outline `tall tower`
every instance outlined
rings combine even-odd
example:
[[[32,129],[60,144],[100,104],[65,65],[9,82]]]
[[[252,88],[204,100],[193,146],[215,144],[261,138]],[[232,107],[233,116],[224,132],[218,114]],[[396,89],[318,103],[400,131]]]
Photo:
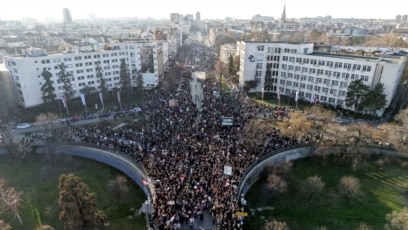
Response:
[[[200,12],[197,12],[196,15],[196,23],[199,24],[201,20]]]
[[[284,22],[286,21],[286,3],[284,6],[283,12],[281,17],[281,21]]]
[[[70,10],[67,8],[63,8],[63,20],[64,24],[67,24],[72,23],[72,18]]]

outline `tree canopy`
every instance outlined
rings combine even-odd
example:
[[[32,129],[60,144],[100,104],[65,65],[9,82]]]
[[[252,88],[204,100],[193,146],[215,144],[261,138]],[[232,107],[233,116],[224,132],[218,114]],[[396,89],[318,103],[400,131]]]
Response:
[[[42,94],[42,98],[44,102],[44,103],[48,103],[54,101],[56,97],[55,90],[51,78],[52,78],[52,74],[48,71],[47,70],[43,70],[43,71],[41,74],[44,80],[44,82],[41,87]]]

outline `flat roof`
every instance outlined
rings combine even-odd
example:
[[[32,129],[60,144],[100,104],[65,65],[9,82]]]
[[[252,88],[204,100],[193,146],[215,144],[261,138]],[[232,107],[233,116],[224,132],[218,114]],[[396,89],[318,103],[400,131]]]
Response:
[[[374,62],[378,61],[382,61],[390,63],[399,63],[403,61],[404,60],[403,56],[399,57],[389,57],[391,56],[383,57],[371,57],[352,55],[344,55],[340,54],[324,53],[314,52],[308,55],[314,56],[329,57],[345,59],[360,61],[370,61]]]

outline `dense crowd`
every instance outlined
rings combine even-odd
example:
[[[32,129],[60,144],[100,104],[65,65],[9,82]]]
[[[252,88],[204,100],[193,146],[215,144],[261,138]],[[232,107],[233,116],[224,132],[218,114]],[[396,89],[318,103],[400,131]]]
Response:
[[[281,147],[290,143],[287,139],[279,137],[277,131],[271,133],[271,142],[267,145],[259,145],[251,148],[243,145],[243,128],[248,119],[259,114],[272,113],[271,109],[266,108],[251,102],[246,95],[236,86],[229,94],[219,89],[218,81],[194,79],[180,74],[180,78],[177,83],[177,93],[169,92],[162,88],[152,90],[145,94],[142,112],[147,125],[137,130],[125,127],[116,129],[86,126],[72,126],[69,136],[76,140],[103,146],[125,153],[144,166],[149,175],[150,183],[154,183],[155,189],[154,212],[152,216],[150,225],[155,229],[177,229],[180,224],[192,222],[199,218],[204,218],[203,211],[208,210],[211,214],[214,225],[221,229],[242,229],[242,219],[233,214],[242,210],[237,194],[237,188],[239,180],[246,168],[259,157],[272,148]],[[221,116],[234,117],[234,126],[221,126]],[[224,174],[224,165],[231,166],[233,171],[232,175]],[[203,95],[198,95],[190,90],[196,90],[197,86],[203,90]],[[177,105],[169,106],[169,98],[177,101]],[[200,103],[199,107],[194,103]]]

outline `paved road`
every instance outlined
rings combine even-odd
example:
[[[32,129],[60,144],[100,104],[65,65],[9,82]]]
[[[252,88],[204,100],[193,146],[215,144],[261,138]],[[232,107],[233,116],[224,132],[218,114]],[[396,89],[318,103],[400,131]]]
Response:
[[[197,80],[200,79],[204,79],[206,75],[202,72],[193,72],[192,76],[192,80],[190,81],[191,93],[192,98],[198,109],[200,110],[202,105],[201,103],[204,98],[204,94],[202,85],[200,84],[202,83]],[[192,228],[187,224],[182,224],[181,229],[182,230],[188,230],[192,229],[197,230],[215,230],[216,226],[212,224],[211,217],[211,216],[208,210],[203,210],[204,217],[202,222],[198,217],[196,218],[195,219],[195,224],[193,228]]]

